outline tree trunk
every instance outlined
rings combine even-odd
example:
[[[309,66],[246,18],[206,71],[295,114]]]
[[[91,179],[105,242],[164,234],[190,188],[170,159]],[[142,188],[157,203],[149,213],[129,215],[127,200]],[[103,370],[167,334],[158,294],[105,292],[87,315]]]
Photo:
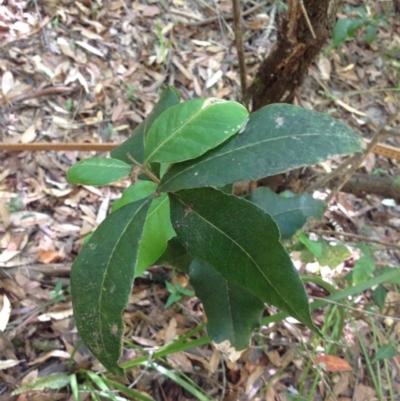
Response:
[[[289,0],[287,16],[282,21],[278,29],[278,39],[271,52],[261,65],[248,92],[248,98],[252,100],[252,112],[270,103],[290,103],[294,100],[295,89],[300,86],[307,74],[310,64],[319,53],[332,33],[335,22],[340,0],[302,0]]]
[[[394,0],[394,8],[397,14],[398,12],[400,15],[400,0]]]

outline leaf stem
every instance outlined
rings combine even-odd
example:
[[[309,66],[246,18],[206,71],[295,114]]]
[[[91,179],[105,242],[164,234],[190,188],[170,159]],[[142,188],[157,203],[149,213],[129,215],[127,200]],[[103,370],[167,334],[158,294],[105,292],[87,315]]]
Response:
[[[136,166],[139,167],[142,172],[146,175],[154,182],[157,184],[161,183],[160,182],[160,179],[153,174],[149,169],[142,165],[138,162],[128,153],[126,155],[129,160]]]

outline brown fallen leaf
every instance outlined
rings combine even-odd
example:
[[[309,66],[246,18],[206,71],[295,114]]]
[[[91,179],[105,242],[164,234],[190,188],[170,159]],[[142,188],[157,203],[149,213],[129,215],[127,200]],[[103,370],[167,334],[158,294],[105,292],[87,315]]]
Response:
[[[352,369],[348,362],[336,356],[332,355],[319,355],[314,358],[314,363],[321,367],[325,370],[331,372],[336,372],[351,371]]]
[[[68,359],[70,358],[70,354],[68,352],[61,350],[54,350],[49,352],[48,352],[42,356],[27,364],[28,366],[32,366],[43,362],[48,359],[53,357],[58,358]]]
[[[38,251],[39,261],[42,263],[46,264],[58,262],[63,259],[63,255],[60,253],[54,250],[45,250],[39,249]]]

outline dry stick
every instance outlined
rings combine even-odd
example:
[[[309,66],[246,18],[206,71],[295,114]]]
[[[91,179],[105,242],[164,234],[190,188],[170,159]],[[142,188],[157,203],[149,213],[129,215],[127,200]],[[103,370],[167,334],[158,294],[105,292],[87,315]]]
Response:
[[[238,55],[239,66],[241,86],[242,99],[244,99],[247,91],[246,68],[243,40],[241,20],[241,15],[240,0],[232,0],[233,10],[234,27],[235,35],[236,46]]]
[[[183,23],[182,24],[189,26],[200,26],[209,24],[218,20],[222,17],[226,20],[232,20],[234,16],[230,15],[224,15],[220,16],[216,16],[204,19],[200,21],[191,22]],[[258,4],[247,10],[242,13],[242,17],[248,16],[262,7],[266,5],[266,1],[262,3]],[[193,16],[192,18],[196,19],[198,18]],[[176,13],[173,10],[172,13]]]
[[[122,5],[127,15],[132,19],[134,19],[134,15],[133,14],[129,9],[126,4],[124,0],[120,0],[120,2]]]
[[[317,181],[307,188],[307,192],[311,192],[317,189],[322,187],[328,182],[334,178],[344,173],[348,166],[352,164],[358,157],[358,155],[353,155],[352,157],[344,162],[337,168],[319,180]]]
[[[49,48],[49,42],[43,25],[42,29],[43,40],[47,48]],[[36,0],[34,1],[35,7],[35,9],[38,15],[40,22],[43,24],[43,19],[41,14]]]
[[[268,39],[271,33],[274,26],[275,21],[276,13],[277,8],[276,3],[274,3],[270,12],[270,19],[267,27],[266,28],[264,36],[266,40],[267,39]]]
[[[304,17],[305,18],[309,29],[314,39],[316,39],[316,35],[312,26],[310,19],[309,19],[307,11],[304,5],[303,0],[298,0],[300,4],[301,9]]]
[[[73,92],[78,90],[80,88],[78,87],[67,87],[63,86],[65,87],[50,87],[38,90],[37,91],[24,94],[13,97],[7,100],[12,103],[15,102],[20,102],[45,96],[63,95],[73,93]]]
[[[326,303],[336,305],[345,309],[346,309],[362,314],[379,317],[382,318],[388,318],[388,317],[394,320],[395,321],[400,321],[400,318],[371,311],[361,309],[354,307],[338,302],[330,300],[329,299],[315,296],[313,296],[313,299],[325,302]]]
[[[317,230],[312,229],[308,230],[319,235],[344,236],[343,237],[356,239],[362,241],[372,243],[374,243],[385,246],[385,247],[389,247],[400,250],[400,246],[395,244],[389,243],[389,242],[372,239],[368,237],[356,234],[343,232],[334,231],[326,230]]]
[[[343,179],[332,189],[330,193],[325,200],[326,203],[333,199],[340,190],[349,180],[355,172],[361,165],[368,155],[373,149],[378,142],[387,135],[386,131],[384,130],[385,124],[382,124],[375,133],[374,137],[368,145],[363,153],[356,155],[352,157],[353,161],[350,167],[344,175]]]
[[[128,153],[126,155],[129,160],[136,166],[140,168],[141,171],[145,174],[154,182],[158,184],[160,183],[160,179],[154,175],[151,171],[144,166],[138,162]]]
[[[344,162],[337,168],[322,178],[311,185],[307,188],[307,192],[311,192],[315,190],[324,186],[328,182],[334,178],[344,173],[348,166],[353,164],[357,161],[360,156],[356,154]],[[376,143],[372,145],[373,147],[372,152],[387,157],[394,158],[400,160],[400,150],[394,147],[377,143]],[[382,137],[380,137],[380,140],[385,137],[392,136],[400,136],[400,130],[386,126],[382,129]],[[371,145],[371,141],[367,140],[364,140],[368,146],[367,150]]]
[[[94,151],[107,152],[112,150],[116,148],[120,144],[116,143],[78,143],[74,142],[72,143],[14,143],[16,144],[8,143],[0,143],[0,151]]]

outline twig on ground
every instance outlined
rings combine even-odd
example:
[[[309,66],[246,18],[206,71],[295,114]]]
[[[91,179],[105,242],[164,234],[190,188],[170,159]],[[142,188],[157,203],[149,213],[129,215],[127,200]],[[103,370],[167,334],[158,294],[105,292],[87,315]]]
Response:
[[[390,242],[373,239],[372,239],[368,237],[356,234],[336,231],[324,230],[319,230],[311,229],[308,231],[315,233],[319,235],[329,235],[337,237],[338,236],[342,236],[346,238],[359,240],[362,241],[371,243],[375,243],[386,247],[389,247],[400,250],[400,246],[396,244],[390,243]]]
[[[327,203],[335,197],[340,190],[347,182],[356,171],[361,165],[368,155],[370,153],[371,153],[376,144],[388,134],[385,129],[385,124],[382,124],[378,129],[370,143],[368,145],[363,153],[354,155],[351,159],[351,167],[345,172],[343,177],[338,184],[336,184],[329,194],[325,200]]]
[[[221,16],[220,16],[214,16],[209,18],[203,19],[201,21],[197,21],[184,23],[181,23],[188,26],[200,26],[215,22],[221,18]],[[242,13],[242,17],[244,17],[250,15],[259,9],[266,5],[266,2],[262,2],[243,12]],[[233,19],[233,15],[227,15],[223,14],[222,17],[226,20],[231,20]],[[197,19],[197,17],[193,17],[191,18]]]
[[[378,317],[383,318],[389,318],[394,320],[395,321],[400,321],[400,318],[393,316],[383,314],[376,312],[361,309],[354,307],[335,301],[327,299],[322,297],[318,297],[314,296],[313,299],[318,300],[347,309],[355,312],[360,314],[364,314]]]
[[[236,47],[238,56],[241,87],[242,99],[244,99],[247,91],[246,66],[244,50],[243,39],[242,27],[241,20],[241,15],[240,0],[232,0],[233,9],[234,27]]]
[[[277,8],[276,3],[274,3],[270,12],[270,17],[268,25],[265,32],[265,39],[268,39],[271,33],[274,26],[275,21],[276,13]]]
[[[133,14],[129,9],[126,4],[124,0],[120,0],[120,2],[122,5],[126,13],[129,17],[129,18],[134,19],[134,15]]]
[[[49,87],[42,89],[38,90],[34,92],[22,94],[8,99],[11,103],[17,102],[21,102],[32,99],[38,98],[44,96],[51,96],[63,94],[69,94],[79,89],[79,87],[78,86],[72,87],[61,86],[59,87]]]
[[[50,48],[49,43],[44,26],[42,28],[42,32],[43,40],[47,48]],[[42,24],[43,25],[43,20],[42,16],[40,12],[40,10],[37,3],[37,0],[34,0],[35,8],[35,9]]]

